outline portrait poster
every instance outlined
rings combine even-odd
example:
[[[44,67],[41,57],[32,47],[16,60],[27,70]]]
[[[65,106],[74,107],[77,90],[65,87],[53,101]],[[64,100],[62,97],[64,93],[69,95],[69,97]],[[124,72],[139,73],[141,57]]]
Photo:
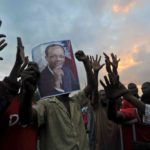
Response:
[[[32,49],[32,57],[33,61],[37,63],[39,67],[40,73],[40,79],[38,83],[38,88],[40,95],[41,99],[42,98],[59,95],[70,93],[74,91],[79,90],[80,88],[79,80],[76,66],[73,53],[72,45],[70,40],[64,40],[62,41],[57,41],[40,44]]]

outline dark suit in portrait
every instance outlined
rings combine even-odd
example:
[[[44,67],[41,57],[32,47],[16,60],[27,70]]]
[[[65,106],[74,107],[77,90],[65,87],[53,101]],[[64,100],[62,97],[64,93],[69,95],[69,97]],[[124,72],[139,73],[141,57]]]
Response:
[[[41,98],[42,97],[53,95],[55,95],[63,93],[71,92],[75,90],[77,90],[81,87],[79,87],[79,83],[78,78],[76,80],[70,68],[65,65],[64,65],[63,69],[64,75],[62,78],[62,85],[61,89],[65,90],[63,91],[61,91],[54,88],[54,76],[47,66],[45,68],[41,73],[41,75],[40,80],[38,85],[40,94]]]

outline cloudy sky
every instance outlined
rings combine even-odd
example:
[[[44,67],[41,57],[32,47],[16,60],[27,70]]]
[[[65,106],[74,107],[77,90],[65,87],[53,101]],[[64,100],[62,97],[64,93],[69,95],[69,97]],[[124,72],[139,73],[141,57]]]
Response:
[[[139,85],[146,81],[150,81],[150,71],[149,67],[150,63],[150,11],[150,1],[146,0],[31,0],[12,0],[0,0],[0,18],[3,22],[0,32],[6,34],[8,38],[6,38],[8,45],[0,54],[4,59],[0,64],[1,71],[0,74],[0,80],[9,73],[14,62],[16,50],[16,37],[21,35],[26,50],[26,54],[31,58],[31,49],[41,43],[53,41],[70,39],[75,53],[79,49],[83,49],[85,53],[92,55],[98,54],[101,55],[105,52],[109,54],[113,51],[121,60],[119,67],[119,72],[121,77],[121,81],[126,84],[133,81]],[[86,82],[84,72],[83,74],[79,73],[81,83],[83,86]],[[78,70],[82,69],[82,64],[76,61]],[[99,77],[101,78],[105,73],[104,67]],[[104,60],[102,57],[102,63]]]

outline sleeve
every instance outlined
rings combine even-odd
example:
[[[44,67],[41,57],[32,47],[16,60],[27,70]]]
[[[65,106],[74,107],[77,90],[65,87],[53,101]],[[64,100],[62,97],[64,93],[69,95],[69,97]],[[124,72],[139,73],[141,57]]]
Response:
[[[19,82],[15,82],[9,79],[9,77],[5,77],[3,81],[4,87],[8,90],[9,94],[14,95],[16,95],[17,94],[20,87],[20,86]]]
[[[37,102],[33,107],[33,108],[36,112],[37,116],[37,119],[38,127],[44,124],[46,119],[45,120],[46,116],[46,111],[45,100],[41,100]]]
[[[143,123],[148,124],[150,125],[150,105],[146,104],[145,105],[145,115],[143,115]]]
[[[145,116],[150,116],[150,105],[146,104],[145,105]]]
[[[14,96],[17,95],[19,88],[20,87],[18,82],[11,81],[9,78],[10,77],[5,77],[3,81],[0,81],[0,114],[2,114],[6,109],[9,105],[12,99],[10,96]]]

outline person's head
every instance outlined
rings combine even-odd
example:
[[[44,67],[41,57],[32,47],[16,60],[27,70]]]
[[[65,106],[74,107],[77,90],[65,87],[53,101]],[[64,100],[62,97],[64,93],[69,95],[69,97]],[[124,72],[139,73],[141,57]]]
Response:
[[[48,65],[53,71],[53,69],[58,67],[61,68],[62,68],[65,62],[65,55],[63,46],[55,44],[51,45],[50,45],[46,47],[45,52],[45,58],[48,63]]]
[[[141,90],[142,88],[143,95],[141,97],[141,101],[147,104],[150,104],[150,82],[144,82],[142,85]]]
[[[132,95],[137,96],[135,97],[139,98],[137,85],[134,83],[129,83],[128,85],[128,89]]]
[[[150,93],[150,82],[144,82],[142,85],[141,89],[144,95],[145,94]]]
[[[100,90],[99,93],[99,98],[101,103],[105,106],[107,105],[108,101],[105,90]]]

